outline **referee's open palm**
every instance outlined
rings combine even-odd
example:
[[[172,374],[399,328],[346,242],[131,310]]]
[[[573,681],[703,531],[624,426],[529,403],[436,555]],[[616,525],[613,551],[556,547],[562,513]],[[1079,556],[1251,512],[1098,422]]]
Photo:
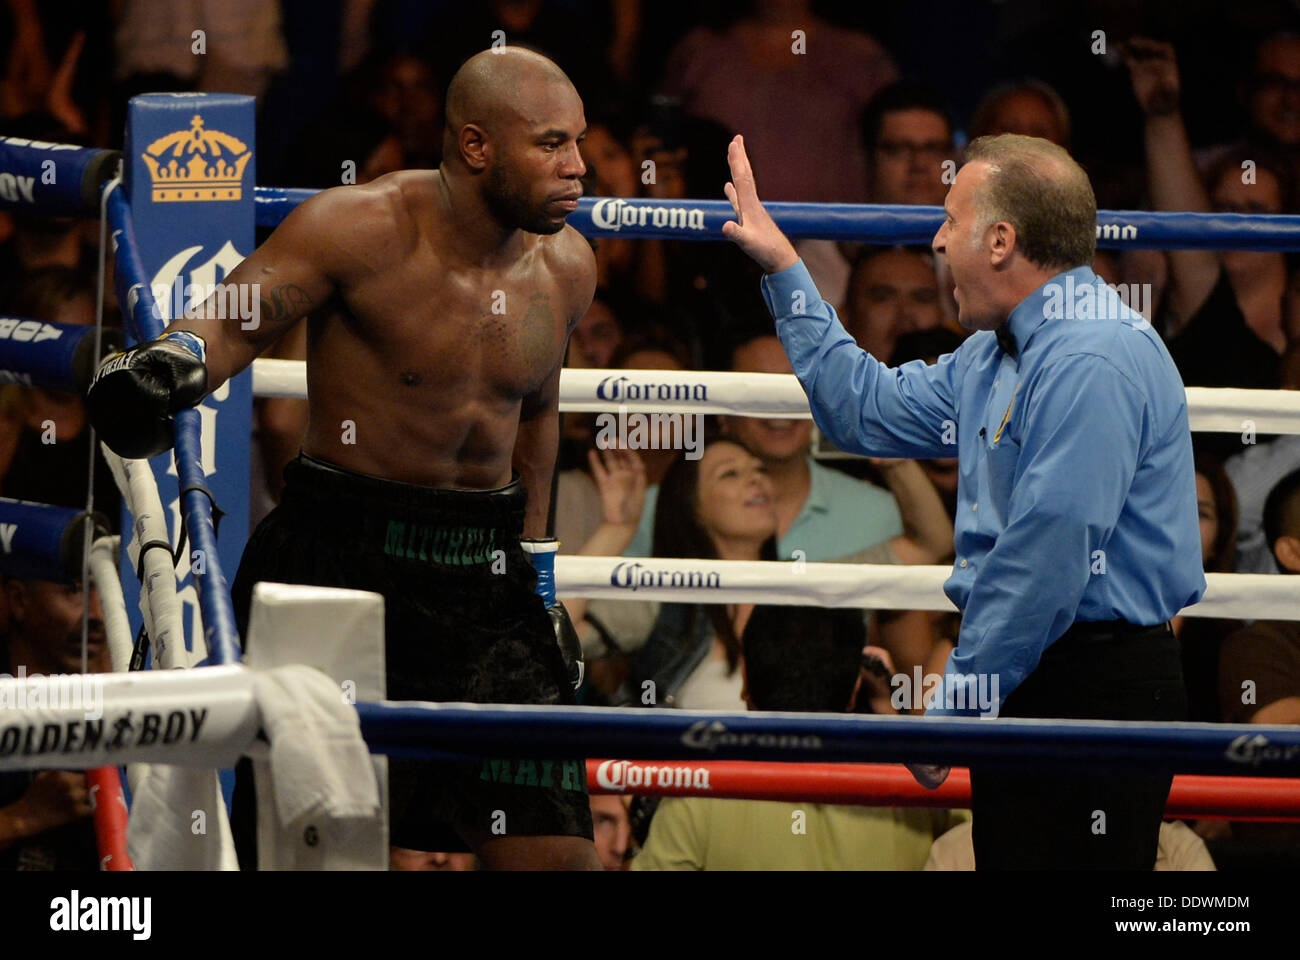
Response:
[[[763,268],[766,273],[775,273],[797,263],[798,256],[790,242],[774,222],[758,198],[752,169],[744,147],[742,136],[736,135],[728,146],[728,159],[732,180],[725,185],[724,191],[736,214],[736,220],[729,220],[723,226],[723,235],[734,242]]]

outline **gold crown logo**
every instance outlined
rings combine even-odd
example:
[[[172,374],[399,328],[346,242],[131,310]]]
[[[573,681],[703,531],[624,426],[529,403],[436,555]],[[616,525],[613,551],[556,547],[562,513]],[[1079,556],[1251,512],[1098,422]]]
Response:
[[[153,202],[193,202],[239,200],[242,196],[241,185],[244,169],[253,156],[246,144],[233,136],[217,131],[204,129],[202,117],[196,114],[191,121],[191,129],[174,132],[154,141],[141,156],[148,167],[153,184],[152,196]]]

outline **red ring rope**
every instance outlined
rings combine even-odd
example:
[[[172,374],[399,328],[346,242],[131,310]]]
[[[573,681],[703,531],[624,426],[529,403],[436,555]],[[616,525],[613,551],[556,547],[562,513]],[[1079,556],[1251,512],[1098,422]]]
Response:
[[[103,871],[128,871],[134,869],[127,851],[127,837],[128,815],[118,768],[113,765],[86,770],[85,774],[86,784],[91,799],[100,866]]]
[[[882,806],[917,806],[956,809],[970,807],[969,771],[955,767],[945,783],[935,791],[924,790],[903,766],[883,764],[786,763],[739,761],[686,762],[608,761],[587,760],[589,789],[592,794],[624,793],[666,796],[690,796]],[[1167,816],[1181,818],[1300,822],[1300,782],[1290,778],[1259,778],[1227,776],[1176,775],[1166,810]]]

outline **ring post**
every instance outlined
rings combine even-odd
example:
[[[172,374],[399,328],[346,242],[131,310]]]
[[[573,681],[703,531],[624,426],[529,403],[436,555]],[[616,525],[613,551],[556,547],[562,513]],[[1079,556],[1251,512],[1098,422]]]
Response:
[[[141,338],[155,338],[175,313],[175,304],[202,303],[254,247],[254,97],[223,94],[149,94],[132,98],[128,110],[123,179],[134,227],[138,256],[162,316],[147,318],[150,329],[137,331]],[[219,388],[193,412],[178,416],[178,433],[186,430],[182,418],[202,422],[199,463],[186,463],[186,486],[205,483],[222,515],[217,542],[218,564],[209,564],[200,539],[193,536],[177,569],[191,663],[201,662],[210,655],[197,638],[219,626],[219,649],[211,651],[213,661],[226,662],[232,654],[225,642],[234,625],[214,625],[203,620],[194,575],[215,567],[233,578],[248,534],[251,413],[251,373],[246,371]],[[181,512],[194,518],[193,500],[204,493],[190,494],[184,507],[171,451],[150,461],[172,519],[173,544],[177,542]],[[122,581],[133,628],[139,630],[138,585],[125,550],[122,559]],[[202,584],[205,593],[228,590],[223,577]],[[243,325],[256,319],[236,316],[224,322]],[[123,529],[130,529],[131,518],[124,518]]]

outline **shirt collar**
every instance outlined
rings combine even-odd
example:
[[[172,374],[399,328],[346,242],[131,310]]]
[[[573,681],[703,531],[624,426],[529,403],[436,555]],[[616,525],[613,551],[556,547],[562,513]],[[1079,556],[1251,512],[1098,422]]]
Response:
[[[1068,284],[1075,287],[1097,282],[1098,278],[1088,266],[1081,266],[1055,275],[1031,293],[1015,307],[1002,326],[995,331],[1001,347],[1014,358],[1021,352],[1033,334],[1046,320],[1044,305],[1049,295],[1048,291],[1051,286],[1062,287]],[[1013,339],[1006,346],[1002,346],[1007,335]],[[1015,346],[1016,350],[1008,350],[1007,346]]]
[[[800,511],[800,516],[808,511],[826,512],[830,509],[829,495],[822,477],[823,467],[810,455],[807,459],[810,471],[810,487],[803,506]]]

